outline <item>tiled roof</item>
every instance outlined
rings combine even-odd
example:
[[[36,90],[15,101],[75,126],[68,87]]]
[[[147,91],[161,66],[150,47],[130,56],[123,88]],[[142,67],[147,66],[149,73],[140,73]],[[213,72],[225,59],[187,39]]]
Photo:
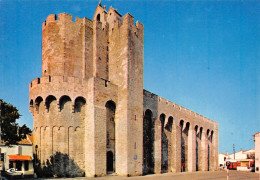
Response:
[[[18,142],[18,144],[23,145],[32,145],[32,141],[31,143],[30,140],[26,139],[22,139],[22,140]]]
[[[223,153],[219,153],[224,155],[227,156],[229,155],[224,153]]]
[[[251,136],[255,136],[254,137],[259,134],[260,134],[260,132],[257,132],[259,133],[255,133],[255,134]]]
[[[24,145],[32,145],[33,143],[33,135],[27,135],[27,139],[22,139],[21,141],[17,142],[17,144]],[[2,140],[0,140],[0,145],[6,145],[4,141]]]
[[[27,140],[28,138],[30,142],[33,143],[33,135],[27,135]]]

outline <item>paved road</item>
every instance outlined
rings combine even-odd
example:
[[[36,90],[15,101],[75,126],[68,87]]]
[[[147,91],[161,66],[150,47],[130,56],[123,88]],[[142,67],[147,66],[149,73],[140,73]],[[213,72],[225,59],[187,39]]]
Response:
[[[172,173],[158,174],[142,176],[132,177],[109,176],[93,178],[86,178],[88,177],[80,178],[64,178],[64,180],[76,180],[80,179],[85,180],[106,180],[104,179],[113,180],[159,180],[188,180],[227,180],[227,175],[226,171],[216,171],[214,172],[196,172],[188,173],[190,172],[178,173]],[[260,180],[260,174],[255,173],[251,172],[245,172],[229,171],[229,180]]]

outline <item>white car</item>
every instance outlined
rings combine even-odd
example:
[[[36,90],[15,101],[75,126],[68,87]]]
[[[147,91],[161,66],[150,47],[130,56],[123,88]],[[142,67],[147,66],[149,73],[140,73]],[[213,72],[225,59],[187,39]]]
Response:
[[[11,168],[7,170],[6,173],[7,174],[11,176],[23,176],[23,172],[21,171],[17,171],[17,169],[13,168]]]

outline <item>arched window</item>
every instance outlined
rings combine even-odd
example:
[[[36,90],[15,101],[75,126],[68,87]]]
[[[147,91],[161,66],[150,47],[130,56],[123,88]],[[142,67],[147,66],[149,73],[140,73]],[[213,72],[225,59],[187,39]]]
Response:
[[[199,144],[198,140],[200,132],[199,134],[198,130],[199,132],[199,128],[197,124],[194,129],[195,131],[195,136],[196,142],[195,140],[196,146],[195,147],[196,151],[195,149],[196,164],[196,171],[200,170],[199,169]]]
[[[110,100],[110,101],[107,102],[105,106],[107,107],[105,108],[108,108],[115,112],[116,106],[114,102]]]
[[[33,107],[33,100],[31,98],[30,103],[30,107]]]
[[[212,142],[213,138],[214,131],[212,129],[210,136],[210,142]]]
[[[152,111],[148,109],[148,110],[145,111],[145,113],[143,121],[143,173],[145,174],[149,174],[154,173],[154,124],[153,115]]]
[[[160,116],[161,126],[161,172],[164,173],[168,172],[168,138],[164,130],[165,118],[166,118],[165,114],[161,114]]]
[[[86,102],[85,98],[81,97],[77,97],[75,101],[74,108],[74,112],[81,112],[83,107],[86,103]]]
[[[173,118],[171,115],[168,120],[168,122],[165,128],[167,130],[171,132],[172,132]]]
[[[209,136],[210,130],[208,128],[207,132],[207,136]]]
[[[54,95],[50,95],[46,98],[45,103],[46,106],[48,113],[50,109],[50,104],[57,99],[55,98],[57,97],[52,96]]]
[[[100,14],[98,14],[97,17],[97,21],[100,21]]]
[[[40,106],[42,106],[43,98],[40,96],[38,96],[35,101],[36,112],[40,113],[39,112]]]
[[[165,117],[165,114],[161,114],[160,116],[160,120],[163,127],[164,127],[165,119],[166,115]]]
[[[188,121],[186,124],[186,130],[189,130],[190,124]]]
[[[184,121],[182,119],[180,122],[180,126],[182,129],[184,125]]]
[[[201,135],[203,131],[203,127],[201,127],[200,129],[200,133]]]
[[[198,132],[198,125],[196,125],[194,129],[197,134]]]
[[[71,98],[70,97],[65,95],[66,96],[62,96],[59,101],[60,109],[61,112],[64,108],[66,103],[71,101]]]
[[[115,116],[116,104],[112,101],[108,101],[105,106],[106,108],[106,127],[107,133],[106,131],[107,137],[107,144],[106,142],[107,148],[107,173],[114,172],[115,172],[115,135]]]

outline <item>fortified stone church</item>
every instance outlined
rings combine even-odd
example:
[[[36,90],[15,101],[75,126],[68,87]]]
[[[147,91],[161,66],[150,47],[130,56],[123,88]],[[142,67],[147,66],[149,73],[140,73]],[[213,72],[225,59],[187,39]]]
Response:
[[[41,167],[46,169],[51,166],[52,172],[62,174],[79,172],[76,176],[84,175],[89,177],[102,176],[112,173],[122,176],[135,176],[152,173],[191,171],[211,171],[217,169],[218,161],[218,123],[143,89],[143,50],[144,26],[139,22],[134,23],[134,18],[129,13],[122,17],[118,11],[111,7],[107,10],[99,4],[92,20],[85,18],[77,18],[73,23],[71,15],[64,13],[57,15],[49,15],[42,25],[42,77],[33,80],[29,85],[30,110],[34,119],[34,124],[33,128],[35,153]]]

